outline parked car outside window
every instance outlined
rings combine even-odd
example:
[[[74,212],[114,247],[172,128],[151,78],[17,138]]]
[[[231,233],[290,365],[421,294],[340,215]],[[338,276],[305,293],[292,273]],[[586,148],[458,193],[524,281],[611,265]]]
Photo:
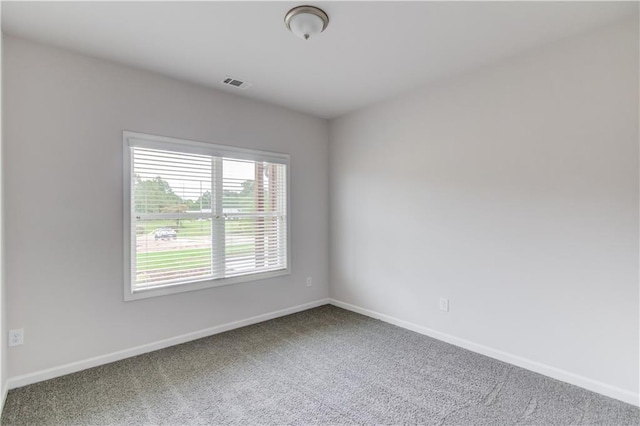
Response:
[[[154,234],[155,240],[160,240],[160,239],[164,240],[175,239],[177,238],[177,233],[174,229],[170,228],[159,228],[154,231]]]

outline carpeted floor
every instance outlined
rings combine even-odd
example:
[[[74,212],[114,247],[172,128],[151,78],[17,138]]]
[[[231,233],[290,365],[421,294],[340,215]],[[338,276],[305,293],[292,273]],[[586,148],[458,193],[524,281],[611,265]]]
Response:
[[[2,425],[108,425],[293,424],[422,424],[452,425],[559,425],[578,424],[640,425],[640,410],[632,406],[459,348],[397,327],[331,306],[314,309],[10,391],[8,395],[2,418]]]

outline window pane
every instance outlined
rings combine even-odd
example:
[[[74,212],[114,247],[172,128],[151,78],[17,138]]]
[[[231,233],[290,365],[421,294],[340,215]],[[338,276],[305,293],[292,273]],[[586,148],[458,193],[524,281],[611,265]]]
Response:
[[[225,218],[225,228],[226,276],[233,276],[284,269],[287,267],[286,236],[286,165],[231,159],[223,159],[223,210]]]
[[[213,276],[212,263],[212,227],[210,219],[162,219],[160,220],[136,220],[136,243],[135,286],[142,286],[180,279],[195,279]]]
[[[280,217],[268,217],[246,218],[240,219],[226,218],[226,276],[234,276],[286,268],[286,247],[284,235],[280,234],[285,227]]]
[[[136,148],[134,154],[133,194],[135,213],[183,213],[189,211],[211,210],[211,158],[206,156]]]
[[[223,212],[228,216],[236,215],[239,213],[250,213],[254,211],[255,203],[255,162],[229,159],[223,159]]]

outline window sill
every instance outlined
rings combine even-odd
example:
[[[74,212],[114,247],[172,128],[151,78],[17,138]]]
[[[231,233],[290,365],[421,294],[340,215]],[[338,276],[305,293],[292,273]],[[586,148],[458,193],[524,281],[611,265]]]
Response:
[[[169,284],[164,286],[160,286],[131,290],[129,283],[125,284],[124,301],[130,301],[174,294],[230,285],[255,281],[282,276],[291,275],[290,269],[283,270],[273,271],[214,280],[210,279],[179,284]]]

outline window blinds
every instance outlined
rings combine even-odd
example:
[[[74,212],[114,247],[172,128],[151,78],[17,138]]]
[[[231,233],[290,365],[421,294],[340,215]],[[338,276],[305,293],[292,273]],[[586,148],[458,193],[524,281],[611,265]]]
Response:
[[[204,154],[199,150],[195,153],[188,150],[155,149],[148,143],[131,147],[131,278],[133,291],[214,279],[220,279],[287,269],[288,256],[287,237],[287,164],[253,159],[260,155],[245,155],[241,158]]]

